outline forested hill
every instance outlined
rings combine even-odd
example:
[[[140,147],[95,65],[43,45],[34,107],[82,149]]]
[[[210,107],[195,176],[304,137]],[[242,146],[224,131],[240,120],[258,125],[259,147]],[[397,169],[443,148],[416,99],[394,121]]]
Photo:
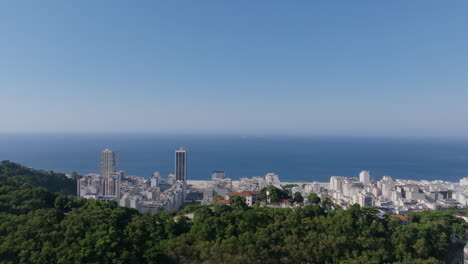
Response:
[[[58,192],[66,194],[76,194],[76,181],[67,177],[63,174],[46,171],[42,171],[34,170],[16,163],[8,161],[2,161],[0,164],[0,184],[6,184],[19,187],[19,186],[42,187],[46,188],[49,192]]]
[[[59,194],[56,190],[72,191],[61,184],[71,183],[60,174],[34,171],[13,163],[3,162],[0,171],[0,263],[63,263],[197,263],[216,264],[337,263],[347,264],[370,263],[430,264],[443,263],[451,247],[451,237],[464,238],[465,222],[451,215],[456,211],[411,213],[408,217],[410,223],[404,226],[399,219],[379,214],[375,208],[354,206],[347,210],[332,209],[330,203],[317,201],[312,205],[294,209],[277,209],[261,207],[248,207],[241,197],[233,197],[230,205],[190,206],[179,211],[150,214],[140,214],[134,209],[119,207],[113,202],[77,199],[74,195]],[[186,217],[188,212],[194,212],[193,219]]]

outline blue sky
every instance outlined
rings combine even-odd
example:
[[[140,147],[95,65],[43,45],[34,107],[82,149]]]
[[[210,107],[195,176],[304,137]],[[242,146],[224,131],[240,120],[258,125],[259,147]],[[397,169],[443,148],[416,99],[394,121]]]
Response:
[[[405,136],[468,136],[468,1],[460,1],[175,1],[84,1],[1,1],[0,9],[0,132],[134,132],[203,133]]]

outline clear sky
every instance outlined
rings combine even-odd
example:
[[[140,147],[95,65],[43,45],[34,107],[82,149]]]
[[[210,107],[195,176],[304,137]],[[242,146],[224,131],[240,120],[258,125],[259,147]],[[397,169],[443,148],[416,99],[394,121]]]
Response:
[[[238,1],[94,1],[12,1],[0,1],[0,132],[151,132],[330,135],[417,136],[468,136],[468,0],[442,1],[307,1],[242,0]]]

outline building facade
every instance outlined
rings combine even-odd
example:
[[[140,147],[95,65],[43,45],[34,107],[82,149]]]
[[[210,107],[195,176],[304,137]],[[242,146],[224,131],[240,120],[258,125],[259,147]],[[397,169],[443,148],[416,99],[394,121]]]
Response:
[[[367,170],[363,170],[365,171],[361,171],[359,175],[359,181],[364,185],[369,185],[371,180],[370,172]]]
[[[110,177],[111,175],[112,174],[116,172],[116,156],[115,152],[114,152],[109,149],[107,149],[101,152],[100,161],[100,173],[101,177]]]
[[[175,155],[175,170],[176,180],[185,182],[187,178],[187,150],[183,148],[180,148],[176,150]]]

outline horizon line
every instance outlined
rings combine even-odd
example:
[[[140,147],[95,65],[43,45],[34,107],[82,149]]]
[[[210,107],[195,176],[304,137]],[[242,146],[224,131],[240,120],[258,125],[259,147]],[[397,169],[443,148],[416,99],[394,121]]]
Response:
[[[87,135],[102,136],[106,135],[115,136],[204,136],[227,137],[255,138],[272,137],[297,138],[344,138],[367,139],[418,139],[425,140],[429,139],[436,140],[468,140],[468,135],[434,135],[394,134],[382,134],[378,135],[374,134],[357,134],[351,133],[347,134],[341,133],[291,133],[269,132],[265,133],[259,132],[250,132],[248,133],[234,132],[180,132],[142,131],[75,131],[19,131],[15,132],[11,131],[0,131],[0,135],[16,136],[35,135],[49,135],[82,136]]]

